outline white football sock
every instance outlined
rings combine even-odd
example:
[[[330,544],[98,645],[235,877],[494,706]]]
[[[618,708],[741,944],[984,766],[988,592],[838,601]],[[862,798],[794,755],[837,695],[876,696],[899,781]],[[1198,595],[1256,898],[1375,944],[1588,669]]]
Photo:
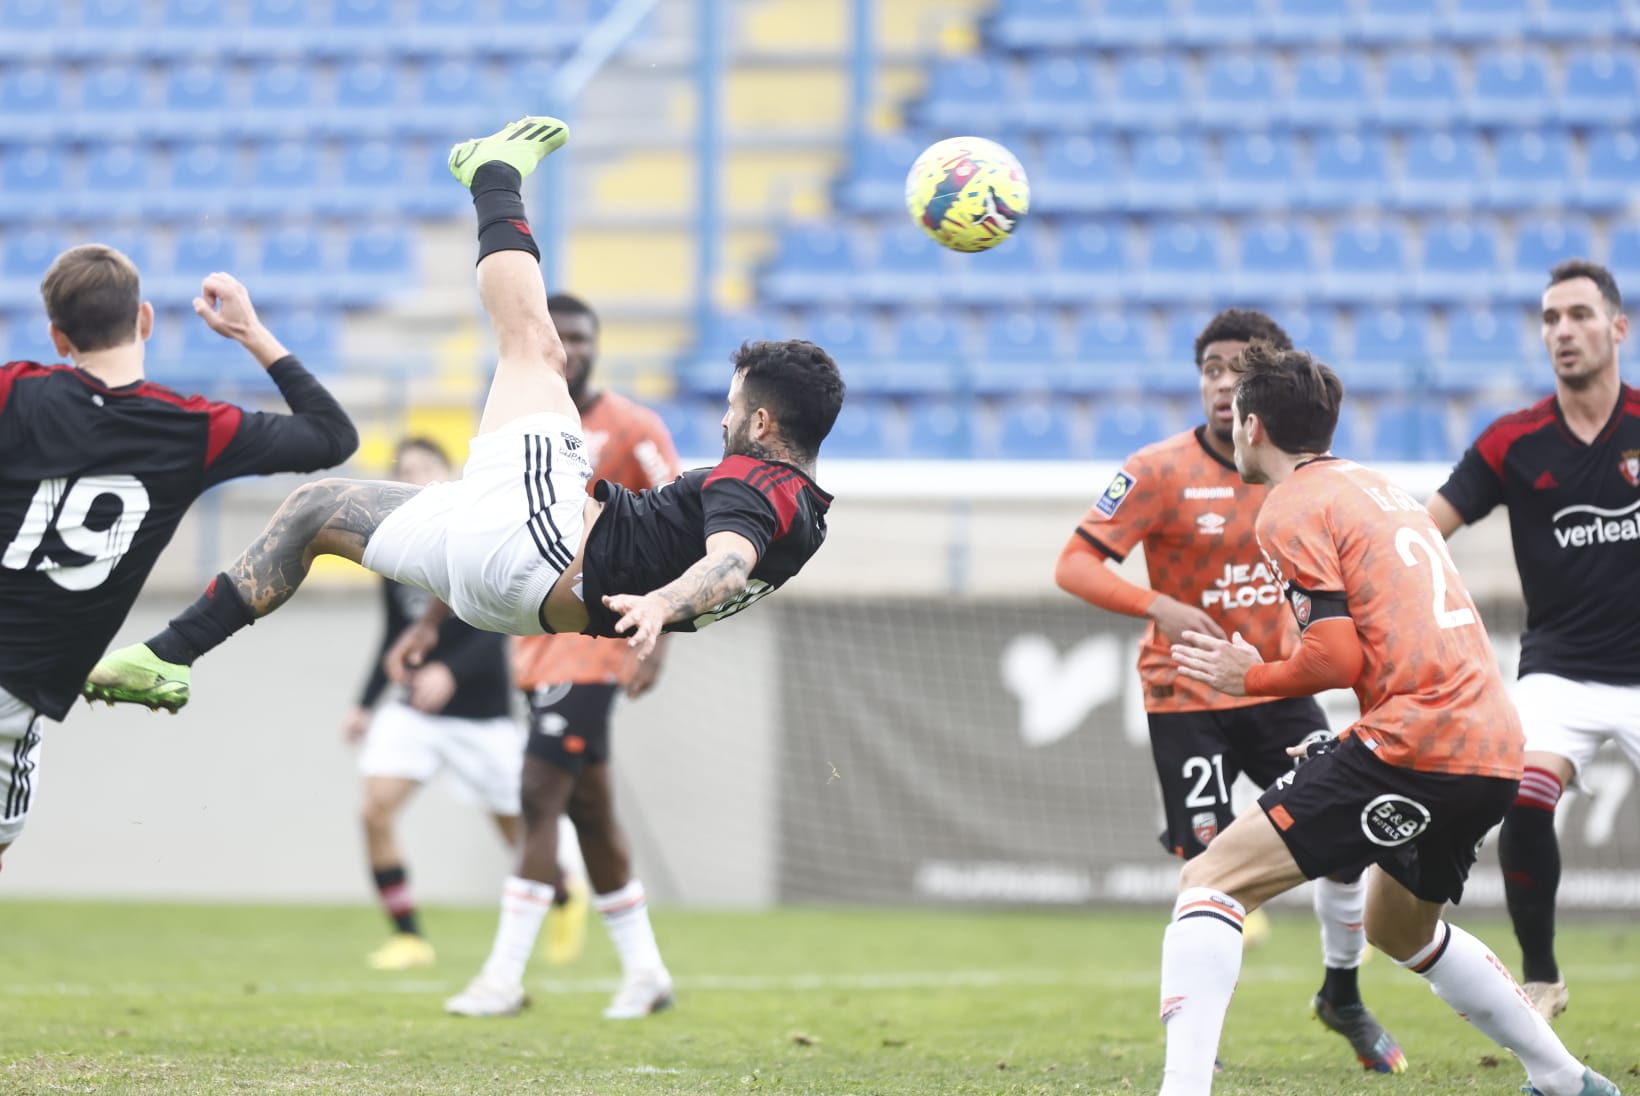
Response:
[[[1313,899],[1314,910],[1320,924],[1322,952],[1325,966],[1332,969],[1354,969],[1360,966],[1367,945],[1363,925],[1367,888],[1364,875],[1353,883],[1340,883],[1324,877],[1315,880]]]
[[[502,895],[500,919],[490,954],[483,967],[483,973],[492,979],[511,985],[521,984],[525,968],[533,950],[540,927],[554,896],[555,887],[512,875],[505,880]]]
[[[595,896],[593,904],[602,917],[626,975],[660,969],[663,965],[649,917],[644,889],[640,881],[634,877],[626,886],[616,891]]]
[[[1525,1067],[1531,1083],[1548,1096],[1565,1096],[1581,1091],[1584,1067],[1564,1046],[1486,945],[1463,930],[1440,921],[1432,943],[1401,964],[1426,978],[1435,994],[1496,1043],[1515,1054]]]
[[[1161,1096],[1203,1096],[1211,1091],[1215,1059],[1225,1016],[1239,976],[1242,957],[1242,925],[1246,910],[1230,896],[1207,888],[1189,888],[1180,893],[1164,939],[1161,975],[1161,1017],[1166,1025],[1166,1056]]]

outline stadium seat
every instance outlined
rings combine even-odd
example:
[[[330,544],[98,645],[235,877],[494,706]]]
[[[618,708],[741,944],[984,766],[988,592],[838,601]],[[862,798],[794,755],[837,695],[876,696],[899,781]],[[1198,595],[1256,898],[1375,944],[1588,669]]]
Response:
[[[1334,227],[1329,241],[1330,265],[1321,280],[1321,293],[1326,299],[1341,303],[1365,301],[1387,301],[1395,297],[1407,268],[1406,250],[1401,227],[1391,222],[1366,221],[1340,224]]]
[[[1354,460],[1369,460],[1368,454],[1363,451],[1357,423],[1363,409],[1346,397],[1336,424],[1328,451],[1337,456]]]
[[[1012,399],[1003,401],[997,409],[997,429],[994,446],[981,443],[977,454],[983,458],[1009,460],[1062,460],[1085,459],[1091,452],[1086,440],[1079,437],[1074,409],[1063,402],[1043,399]]]
[[[1500,135],[1496,143],[1493,169],[1486,180],[1488,204],[1496,209],[1509,211],[1557,206],[1565,203],[1565,195],[1575,190],[1572,168],[1575,161],[1572,143],[1567,133],[1557,129],[1545,130],[1512,130]]]
[[[281,342],[306,365],[309,370],[321,374],[333,374],[341,371],[340,340],[336,312],[323,309],[299,309],[289,310],[269,309],[264,319],[269,328],[277,334]]]
[[[1258,37],[1260,27],[1271,18],[1270,5],[1264,0],[1184,0],[1184,8],[1173,40],[1190,46],[1214,48],[1250,44]]]
[[[375,304],[417,283],[412,237],[396,226],[376,225],[357,229],[351,233],[346,244],[345,267],[339,280],[332,274],[335,289],[332,299],[346,306],[365,306]]]
[[[1084,311],[1077,322],[1074,355],[1074,368],[1066,371],[1069,390],[1090,393],[1112,390],[1136,391],[1149,387],[1152,380],[1142,366],[1150,358],[1142,318],[1125,311],[1112,309],[1107,311]]]
[[[153,161],[149,145],[120,143],[99,145],[87,150],[85,184],[83,190],[69,195],[74,202],[74,216],[87,220],[133,219],[141,215],[145,195],[149,192],[154,178]]]
[[[1190,100],[1186,86],[1187,76],[1183,61],[1171,54],[1144,54],[1122,57],[1117,61],[1115,95],[1100,105],[1103,119],[1116,126],[1142,130],[1173,125],[1180,119],[1188,116]]]
[[[1218,281],[1218,272],[1224,268],[1217,227],[1210,223],[1168,220],[1154,223],[1149,234],[1146,269],[1140,272],[1137,282],[1138,295],[1144,299],[1160,301],[1180,301],[1204,299],[1222,291],[1223,287]]]
[[[203,228],[182,232],[175,240],[172,258],[168,266],[157,272],[158,276],[151,280],[153,294],[162,299],[185,303],[198,293],[204,277],[215,271],[223,270],[237,273],[244,269],[236,236],[215,228]],[[189,323],[198,322],[190,316]]]
[[[1547,283],[1549,270],[1568,259],[1593,255],[1593,245],[1589,226],[1585,223],[1552,218],[1518,225],[1515,233],[1513,267],[1502,279],[1501,293],[1512,300],[1536,306]]]
[[[1422,262],[1412,287],[1415,298],[1431,302],[1474,300],[1491,295],[1495,289],[1500,262],[1495,231],[1484,223],[1464,220],[1443,219],[1426,225],[1422,240]]]
[[[134,42],[139,55],[149,59],[166,61],[198,56],[200,42],[204,40],[225,42],[226,13],[230,6],[214,0],[165,0],[162,20],[159,26],[146,29]]]
[[[306,40],[308,27],[313,23],[312,0],[251,0],[246,18],[246,31],[241,37],[243,44],[242,53],[263,56],[287,56],[299,52]]]
[[[1239,242],[1239,263],[1232,277],[1237,297],[1249,300],[1264,300],[1303,296],[1314,280],[1316,271],[1307,233],[1301,225],[1275,221],[1246,224],[1241,230]]]
[[[1059,264],[1050,276],[1047,290],[1052,299],[1060,303],[1081,304],[1117,298],[1131,276],[1126,250],[1127,227],[1123,222],[1082,221],[1061,223],[1059,238]]]
[[[1156,367],[1148,370],[1134,370],[1131,374],[1145,392],[1161,395],[1199,397],[1199,372],[1195,364],[1194,342],[1215,312],[1211,309],[1187,309],[1168,313],[1165,325],[1165,349]],[[1158,360],[1142,351],[1140,356],[1132,361]],[[1118,391],[1127,386],[1114,386]]]
[[[982,57],[938,62],[934,68],[925,98],[917,115],[929,125],[938,128],[996,129],[1004,122],[1014,97],[1008,72],[1000,61]]]
[[[1614,227],[1610,234],[1606,264],[1613,273],[1620,287],[1626,286],[1633,287],[1640,286],[1640,225],[1630,223]]]
[[[1372,459],[1379,461],[1442,461],[1454,459],[1458,454],[1451,437],[1451,430],[1445,405],[1425,402],[1388,401],[1374,406],[1374,435]]]
[[[856,397],[846,400],[831,431],[823,443],[823,455],[829,459],[879,459],[894,455],[890,439],[891,425],[888,403],[878,399]]]
[[[891,357],[897,362],[937,362],[947,365],[955,377],[965,353],[961,328],[952,316],[936,310],[918,310],[899,313],[893,326]]]
[[[109,126],[132,137],[143,131],[149,103],[142,70],[133,65],[115,62],[88,68],[81,73],[79,110],[58,122],[73,137],[101,139],[106,136]]]
[[[55,135],[62,97],[58,73],[46,66],[28,65],[7,70],[0,77],[0,141],[11,143],[48,140]],[[0,28],[0,37],[8,32]]]
[[[1280,312],[1276,317],[1296,348],[1307,351],[1329,365],[1337,365],[1338,357],[1334,318],[1330,311],[1309,309],[1289,312]]]
[[[905,184],[908,168],[928,143],[905,135],[893,135],[871,140],[858,150],[848,169],[836,182],[839,204],[848,209],[874,213],[896,213],[904,207]],[[1052,185],[1043,177],[1046,168],[1031,172],[1033,195],[1040,196],[1044,187]]]
[[[402,142],[379,140],[351,142],[344,146],[341,161],[340,187],[327,188],[314,194],[311,200],[314,210],[325,216],[340,218],[384,212],[399,207],[401,189],[405,188],[408,172]]]
[[[147,114],[140,124],[143,135],[157,139],[205,140],[224,133],[237,110],[231,101],[226,67],[204,62],[194,62],[170,67],[165,78],[164,110]]]
[[[1462,43],[1487,43],[1529,37],[1533,12],[1533,0],[1450,0],[1450,9],[1446,12],[1441,24],[1441,33],[1449,40]]]
[[[1602,129],[1591,134],[1586,145],[1587,158],[1585,172],[1576,189],[1577,201],[1584,209],[1614,211],[1624,208],[1631,200],[1636,180],[1640,178],[1640,140],[1629,129]]]
[[[696,332],[697,344],[692,353],[685,356],[676,364],[675,371],[680,391],[687,396],[700,396],[715,401],[716,412],[714,422],[723,415],[723,401],[732,373],[729,357],[732,351],[746,341],[790,337],[792,331],[775,327],[766,312],[712,314],[704,330]],[[721,450],[720,440],[708,452]],[[683,453],[682,440],[677,443]]]
[[[779,303],[836,303],[855,297],[861,264],[851,235],[845,230],[821,222],[811,225],[788,228],[782,237],[778,258],[762,280],[763,291],[770,300]],[[924,235],[918,230],[908,229],[905,234]]]
[[[1626,14],[1624,0],[1541,0],[1541,6],[1532,30],[1539,37],[1552,40],[1597,41],[1620,40],[1626,29],[1632,30],[1632,24],[1625,29],[1626,15],[1631,19],[1637,14],[1631,3]]]
[[[64,6],[57,0],[9,0],[0,9],[0,43],[18,48],[17,56],[39,57],[42,43],[49,44],[51,40],[46,32],[56,31],[64,25]]]
[[[802,336],[824,348],[834,359],[848,378],[849,391],[865,393],[883,390],[873,387],[883,371],[877,367],[882,356],[876,346],[871,315],[863,310],[834,309],[805,315],[796,327]]]
[[[1015,114],[1031,126],[1049,129],[1083,129],[1096,115],[1100,106],[1092,67],[1088,61],[1077,56],[1054,55],[1035,58],[1029,66],[1025,102]]]
[[[333,106],[322,113],[315,123],[324,134],[351,134],[366,133],[377,136],[397,136],[405,126],[389,131],[389,127],[404,116],[394,108],[412,106],[415,101],[409,81],[404,78],[396,65],[381,57],[345,61],[337,68]]]
[[[241,219],[254,220],[273,218],[305,211],[312,205],[314,195],[327,193],[334,185],[325,175],[314,143],[309,141],[269,141],[254,146],[250,186],[234,189],[228,196],[227,206],[229,213]]]
[[[1204,74],[1202,94],[1194,104],[1193,113],[1201,123],[1213,126],[1246,128],[1267,131],[1281,101],[1275,67],[1267,57],[1240,53],[1215,53],[1208,60]]]
[[[1352,0],[1275,0],[1272,17],[1264,21],[1259,30],[1264,41],[1278,46],[1289,45],[1308,46],[1337,44],[1348,31],[1353,13]]]
[[[1482,193],[1484,164],[1479,143],[1473,133],[1438,131],[1411,136],[1404,149],[1403,173],[1395,188],[1396,201],[1401,208],[1410,211],[1433,211],[1466,210],[1473,207]]]
[[[174,146],[170,151],[168,167],[161,186],[145,196],[144,208],[148,215],[166,219],[179,218],[193,220],[198,217],[225,212],[229,197],[240,181],[236,178],[233,147],[208,141]]]
[[[1431,362],[1428,380],[1434,389],[1445,394],[1463,394],[1515,383],[1525,371],[1524,321],[1521,312],[1483,307],[1452,312],[1447,318],[1445,351]]]
[[[986,313],[982,326],[982,351],[973,357],[969,372],[970,390],[988,396],[1023,391],[1047,391],[1054,387],[1057,361],[1060,357],[1052,314],[1022,308],[1001,312]]]
[[[411,116],[414,120],[414,131],[433,140],[445,140],[450,132],[486,132],[494,123],[492,115],[499,105],[492,105],[491,88],[480,69],[465,60],[449,59],[431,65],[423,73],[421,105]]]
[[[1148,402],[1122,402],[1101,402],[1095,414],[1091,457],[1104,460],[1122,460],[1138,449],[1162,439],[1170,433],[1169,417],[1158,406]]]
[[[680,456],[686,462],[707,458],[709,463],[721,458],[723,444],[721,422],[724,406],[720,394],[717,398],[687,397],[651,404],[666,426]]]
[[[34,225],[57,216],[64,200],[64,181],[68,174],[70,162],[66,149],[60,145],[0,145],[0,223],[21,221]]]
[[[1292,92],[1280,105],[1286,120],[1296,125],[1323,127],[1330,132],[1348,129],[1359,122],[1368,120],[1367,114],[1370,104],[1365,66],[1358,54],[1326,52],[1300,58],[1295,69]]]
[[[1304,203],[1312,209],[1329,210],[1377,206],[1390,188],[1388,155],[1383,138],[1380,134],[1340,132],[1319,137],[1313,148],[1313,160],[1309,177],[1303,184]]]
[[[1139,135],[1134,142],[1132,168],[1128,178],[1125,206],[1130,211],[1147,213],[1160,212],[1179,213],[1197,211],[1212,203],[1213,189],[1205,145],[1198,135],[1162,132]]]
[[[966,400],[915,400],[907,409],[908,456],[919,459],[957,459],[971,456],[973,451],[973,410]]]
[[[40,279],[50,264],[64,248],[64,241],[56,232],[40,229],[31,229],[7,234],[0,246],[0,311],[28,309],[31,315],[38,315]],[[50,353],[48,346],[43,352]]]
[[[1218,208],[1228,211],[1267,211],[1290,208],[1301,191],[1302,182],[1295,143],[1290,135],[1280,133],[1270,134],[1260,132],[1225,137],[1222,149],[1222,163],[1216,186]]]
[[[886,304],[932,304],[942,299],[944,284],[953,277],[956,262],[961,256],[940,247],[924,232],[896,217],[892,229],[880,233],[879,250],[874,270],[862,282],[857,264],[846,264],[851,295],[857,296],[863,291],[874,301]]]
[[[1440,29],[1442,9],[1441,0],[1363,0],[1355,14],[1351,34],[1356,41],[1370,45],[1386,45],[1427,42]]]
[[[481,48],[487,52],[526,55],[531,51],[531,43],[494,34],[487,11],[482,13],[476,0],[415,0],[415,23],[401,40],[401,48],[408,54],[434,58],[440,58]]]
[[[1471,405],[1465,418],[1463,434],[1455,451],[1467,449],[1489,428],[1501,417],[1526,408],[1534,400],[1532,396],[1524,394],[1514,400],[1479,399]]]
[[[991,32],[998,44],[1013,49],[1061,48],[1075,43],[1093,21],[1091,7],[1082,0],[1003,0],[992,23]]]
[[[316,80],[315,73],[309,67],[286,62],[258,65],[253,72],[249,108],[233,128],[234,132],[262,138],[276,137],[291,138],[306,136],[310,125],[309,117],[313,106],[312,88]]]
[[[1041,207],[1062,214],[1082,212],[1107,212],[1125,198],[1128,168],[1118,149],[1116,141],[1108,135],[1057,137],[1048,141],[1040,166],[1031,168],[1033,198]],[[894,203],[896,209],[904,200],[904,166],[910,160],[902,160]]]
[[[313,229],[293,226],[273,231],[264,237],[260,253],[261,270],[257,280],[259,294],[271,301],[288,302],[310,302],[330,297],[331,289],[325,282],[324,274],[326,270],[323,242],[318,232]]]
[[[559,0],[503,0],[499,14],[501,23],[507,27],[526,27],[562,29],[564,16]]]
[[[145,0],[84,0],[78,5],[79,13],[78,23],[55,40],[57,59],[64,61],[95,61],[100,63],[107,57],[125,57],[131,55],[133,42],[140,36],[145,37],[156,29],[146,20],[150,9]]]
[[[1430,355],[1427,322],[1422,312],[1385,308],[1366,313],[1357,313],[1354,322],[1354,347],[1340,372],[1348,389],[1365,393],[1403,393],[1411,390],[1421,382]]]
[[[1094,16],[1083,21],[1082,43],[1106,49],[1147,48],[1159,46],[1172,41],[1177,23],[1179,4],[1174,0],[1091,0],[1098,7]]]
[[[1640,118],[1640,80],[1631,48],[1623,51],[1598,50],[1575,53],[1562,58],[1565,70],[1563,93],[1559,105],[1558,115],[1564,122],[1575,125],[1606,126],[1630,124]]]
[[[1463,113],[1467,121],[1476,125],[1519,127],[1539,124],[1550,115],[1552,103],[1549,87],[1547,62],[1540,53],[1514,50],[1485,53],[1475,59],[1472,90],[1466,100]]]
[[[956,268],[956,277],[946,285],[952,300],[966,304],[989,306],[1024,303],[1040,299],[1046,294],[1053,260],[1047,249],[1050,239],[1049,235],[1040,231],[1022,233],[991,250],[963,256]]]
[[[1389,56],[1385,65],[1381,92],[1375,104],[1374,113],[1380,123],[1389,126],[1414,126],[1443,127],[1453,120],[1460,103],[1456,69],[1451,57],[1445,54],[1416,52]]]

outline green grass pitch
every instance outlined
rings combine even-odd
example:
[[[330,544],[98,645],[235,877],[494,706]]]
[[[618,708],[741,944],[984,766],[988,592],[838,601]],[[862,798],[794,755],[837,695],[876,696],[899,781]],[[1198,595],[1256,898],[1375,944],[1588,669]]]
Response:
[[[441,958],[433,969],[387,976],[365,970],[361,956],[382,938],[379,916],[363,909],[6,902],[0,907],[7,929],[0,993],[0,1093],[461,1093],[646,1094],[674,1093],[1143,1093],[1157,1090],[1163,1049],[1155,983],[1164,913],[970,914],[804,909],[751,914],[657,911],[656,927],[680,990],[676,1009],[648,1020],[616,1024],[598,1018],[617,970],[599,925],[591,925],[588,955],[565,971],[530,970],[533,1005],[519,1018],[477,1021],[446,1017],[440,1002],[475,971],[489,944],[495,916],[486,910],[432,910],[424,916]],[[1308,1018],[1319,963],[1313,921],[1279,918],[1272,941],[1249,954],[1226,1029],[1218,1094],[1343,1094],[1516,1093],[1522,1077],[1517,1065],[1447,1011],[1419,980],[1377,955],[1362,972],[1368,1001],[1403,1042],[1412,1068],[1397,1078],[1362,1073],[1339,1040]],[[1573,923],[1561,934],[1573,1000],[1557,1029],[1576,1053],[1640,1094],[1640,927]],[[1470,927],[1513,958],[1507,926],[1487,921]]]

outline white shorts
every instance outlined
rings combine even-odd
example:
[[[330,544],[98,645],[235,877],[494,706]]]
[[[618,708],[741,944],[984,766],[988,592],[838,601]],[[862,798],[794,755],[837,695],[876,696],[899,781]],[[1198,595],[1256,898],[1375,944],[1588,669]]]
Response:
[[[1583,682],[1545,673],[1523,675],[1515,684],[1514,697],[1523,725],[1527,750],[1551,753],[1567,759],[1574,767],[1574,781],[1580,776],[1599,748],[1608,740],[1614,740],[1633,763],[1640,767],[1640,686]]]
[[[0,689],[0,845],[10,844],[22,833],[30,807],[37,772],[42,716],[4,689]]]
[[[373,572],[426,591],[446,602],[460,619],[479,629],[514,635],[543,634],[539,608],[557,579],[571,564],[584,534],[583,512],[591,470],[579,425],[563,415],[542,413],[511,421],[497,430],[474,438],[461,480],[428,485],[387,517],[370,537],[361,562]]]
[[[462,785],[471,790],[484,807],[495,815],[516,816],[520,813],[520,782],[526,730],[511,718],[477,719],[429,715],[400,702],[389,702],[376,710],[358,758],[359,773],[367,777],[395,777],[427,784],[442,771],[449,771]]]

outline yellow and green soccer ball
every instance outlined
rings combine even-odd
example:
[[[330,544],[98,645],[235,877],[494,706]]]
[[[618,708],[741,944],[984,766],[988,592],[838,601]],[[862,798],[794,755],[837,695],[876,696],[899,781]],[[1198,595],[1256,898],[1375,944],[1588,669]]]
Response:
[[[913,219],[942,246],[964,252],[976,252],[994,247],[1008,238],[1029,210],[1029,183],[1019,161],[1003,146],[982,138],[967,136],[941,140],[922,152],[911,168],[906,181],[906,204]]]

